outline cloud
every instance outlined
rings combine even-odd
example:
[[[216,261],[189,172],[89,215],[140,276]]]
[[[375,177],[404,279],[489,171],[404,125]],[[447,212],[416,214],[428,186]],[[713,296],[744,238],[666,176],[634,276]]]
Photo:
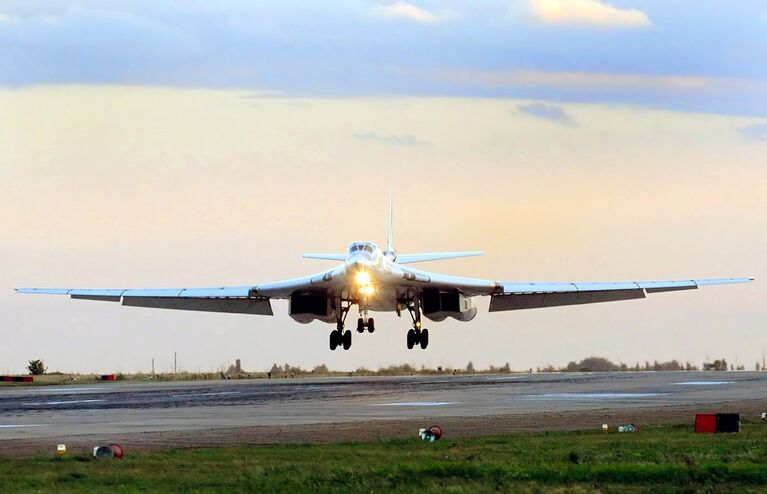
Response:
[[[11,18],[10,17],[6,15],[0,14],[0,22],[10,22],[11,20]]]
[[[439,20],[438,16],[432,12],[403,1],[397,1],[395,3],[378,7],[380,13],[386,17],[407,19],[415,22],[424,23],[433,23]]]
[[[567,125],[573,125],[574,121],[571,117],[563,108],[559,106],[536,102],[530,102],[532,103],[516,105],[517,110],[528,115],[538,118],[561,123]]]
[[[366,132],[364,133],[355,133],[354,137],[360,140],[377,142],[387,144],[405,146],[414,146],[427,144],[427,142],[418,139],[412,135],[408,134],[395,135],[393,134],[379,134],[372,132]]]
[[[746,139],[750,141],[767,142],[767,123],[756,123],[738,129],[741,135]]]
[[[623,90],[635,89],[654,90],[671,90],[684,91],[728,88],[733,89],[760,84],[762,81],[741,81],[730,79],[720,79],[702,76],[629,74],[590,72],[582,72],[516,71],[451,70],[450,70],[440,71],[437,77],[463,84],[477,84],[491,87],[514,86],[527,86],[574,89],[586,89],[593,88]]]
[[[639,28],[652,26],[652,22],[644,12],[634,9],[619,9],[598,0],[531,0],[531,7],[533,12],[543,23],[559,25],[564,24],[589,25],[607,28]]]

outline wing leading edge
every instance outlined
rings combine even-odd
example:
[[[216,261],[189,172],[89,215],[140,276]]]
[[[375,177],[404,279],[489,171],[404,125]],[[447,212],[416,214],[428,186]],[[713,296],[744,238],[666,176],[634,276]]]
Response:
[[[68,295],[73,299],[79,299],[101,301],[120,302],[125,306],[217,312],[266,315],[274,315],[268,297],[259,296],[253,292],[255,287],[249,286],[236,287],[190,288],[158,289],[76,289],[20,288],[16,290],[18,293]]]
[[[734,278],[698,279],[662,281],[614,282],[556,283],[502,282],[498,291],[492,294],[489,311],[499,311],[561,306],[645,298],[647,293],[652,293],[694,289],[710,285],[744,283],[754,280],[749,277]]]
[[[124,306],[215,312],[266,315],[273,315],[270,299],[288,298],[293,291],[327,288],[338,274],[337,268],[305,277],[264,284],[228,287],[143,289],[80,289],[58,288],[17,288],[15,292],[30,294],[67,295],[74,299],[119,302]]]
[[[468,251],[464,252],[436,252],[430,253],[402,254],[396,256],[396,264],[405,264],[430,261],[452,259],[459,258],[480,256],[485,253],[481,251]]]

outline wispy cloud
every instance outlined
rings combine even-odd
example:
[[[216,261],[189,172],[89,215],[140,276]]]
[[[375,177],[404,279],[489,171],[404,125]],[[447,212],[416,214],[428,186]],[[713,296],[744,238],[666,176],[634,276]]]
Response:
[[[402,134],[398,135],[392,134],[380,134],[373,132],[367,132],[363,133],[355,133],[354,137],[359,140],[376,142],[393,145],[406,146],[414,146],[428,144],[426,141],[418,140],[415,136],[408,134]]]
[[[538,118],[560,123],[566,125],[574,125],[575,123],[572,118],[562,107],[538,102],[532,102],[530,103],[517,105],[516,109],[520,112]]]
[[[378,7],[378,12],[385,17],[394,18],[399,18],[421,23],[434,23],[449,17],[446,13],[435,13],[407,2],[403,1],[396,1],[395,3],[384,5]]]
[[[3,14],[0,14],[0,22],[10,22],[11,20],[12,19],[8,16]]]
[[[767,123],[757,123],[742,127],[738,129],[741,135],[746,139],[750,141],[767,142]]]
[[[606,28],[639,28],[652,26],[652,22],[644,12],[634,9],[620,9],[597,0],[531,0],[531,7],[534,14],[543,22],[547,24],[565,24],[588,25]]]
[[[758,81],[713,78],[704,76],[627,74],[611,73],[577,72],[519,71],[448,70],[438,72],[438,78],[464,84],[477,84],[491,87],[514,86],[528,86],[576,89],[581,88],[594,88],[624,90],[633,89],[658,90],[676,90],[681,91],[715,89],[743,89],[760,85],[764,82]]]

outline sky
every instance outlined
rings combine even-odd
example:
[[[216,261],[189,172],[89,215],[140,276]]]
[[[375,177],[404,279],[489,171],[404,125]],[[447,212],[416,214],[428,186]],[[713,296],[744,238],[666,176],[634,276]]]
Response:
[[[28,359],[44,358],[53,371],[147,371],[154,356],[158,370],[169,370],[177,351],[182,369],[215,370],[241,357],[245,369],[264,370],[276,363],[349,369],[406,363],[431,366],[504,365],[523,370],[598,355],[625,362],[723,357],[753,367],[766,345],[763,277],[767,242],[767,65],[767,9],[762,2],[523,0],[500,2],[216,2],[3,2],[0,6],[0,356],[0,372],[21,372]],[[377,314],[377,333],[357,335],[350,352],[328,351],[329,324],[298,325],[288,317],[285,301],[274,302],[275,317],[164,311],[12,293],[16,286],[129,287],[240,285],[290,278],[327,268],[333,263],[301,259],[302,252],[342,251],[351,240],[384,241],[388,190],[396,196],[395,243],[400,252],[480,249],[484,257],[422,264],[422,268],[451,274],[517,281],[617,280],[757,276],[753,284],[647,296],[647,300],[488,314],[487,299],[478,299],[479,314],[474,321],[433,323],[428,351],[405,349],[406,318]]]

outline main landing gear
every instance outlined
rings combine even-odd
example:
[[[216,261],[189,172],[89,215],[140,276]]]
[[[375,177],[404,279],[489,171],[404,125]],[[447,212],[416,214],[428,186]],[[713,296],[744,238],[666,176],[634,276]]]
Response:
[[[331,352],[342,346],[344,350],[348,350],[351,346],[352,342],[352,334],[350,330],[344,330],[346,317],[351,306],[350,302],[344,303],[340,298],[336,298],[336,307],[338,307],[340,312],[337,322],[336,330],[331,332],[329,338],[329,344]]]
[[[331,332],[329,340],[330,349],[334,350],[339,347],[343,347],[344,350],[348,350],[351,346],[352,340],[352,334],[350,330],[343,331],[343,324],[339,328]]]
[[[411,300],[401,301],[397,311],[399,316],[399,307],[405,306],[410,314],[412,320],[413,326],[407,333],[407,348],[412,349],[418,345],[422,349],[426,349],[429,344],[429,330],[421,327],[421,310],[419,298],[416,297]],[[354,301],[346,301],[336,298],[336,307],[339,309],[336,329],[331,332],[329,338],[329,346],[331,351],[341,347],[346,351],[352,346],[352,332],[349,330],[345,330],[345,320]],[[367,310],[360,310],[360,316],[357,321],[357,333],[364,333],[366,330],[372,334],[375,330],[375,322],[373,318],[368,317]]]
[[[427,349],[429,342],[429,331],[425,328],[421,329],[421,318],[420,301],[417,297],[411,302],[407,302],[406,305],[413,322],[413,328],[408,331],[407,336],[407,349],[413,349],[417,344],[423,349]]]
[[[344,330],[346,317],[354,301],[346,301],[336,298],[336,305],[339,309],[339,316],[337,320],[337,328],[330,333],[329,342],[330,349],[334,350],[340,347],[347,351],[351,346],[352,342],[352,332],[349,330]],[[375,323],[374,319],[368,316],[367,310],[360,310],[360,316],[357,321],[357,332],[362,333],[366,330],[372,334],[375,330]]]

